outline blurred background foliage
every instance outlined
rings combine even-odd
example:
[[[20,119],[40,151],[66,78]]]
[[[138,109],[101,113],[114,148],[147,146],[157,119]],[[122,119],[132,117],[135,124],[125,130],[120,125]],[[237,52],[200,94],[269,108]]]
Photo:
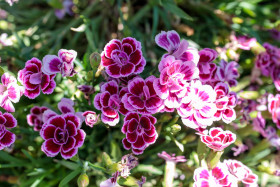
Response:
[[[175,30],[192,45],[200,49],[206,47],[210,48],[223,47],[229,40],[230,33],[234,31],[238,34],[256,38],[261,45],[265,41],[279,46],[279,43],[270,36],[269,29],[280,27],[280,2],[275,0],[252,0],[248,1],[238,0],[74,0],[74,16],[67,15],[61,20],[56,17],[54,13],[55,9],[61,8],[63,3],[59,0],[22,0],[10,7],[4,0],[0,0],[0,9],[7,11],[7,17],[0,19],[0,33],[7,33],[14,45],[0,47],[1,67],[17,76],[17,72],[24,67],[26,61],[34,57],[41,59],[48,54],[57,54],[59,49],[75,49],[78,53],[78,57],[75,62],[78,74],[71,78],[56,77],[57,87],[52,95],[41,95],[32,101],[22,96],[20,103],[15,104],[16,110],[14,114],[18,121],[18,127],[14,129],[17,139],[13,147],[5,151],[0,151],[0,186],[76,186],[78,176],[85,171],[89,178],[90,186],[98,186],[101,181],[109,177],[112,171],[106,167],[103,151],[107,153],[114,162],[119,162],[124,154],[130,153],[123,149],[121,141],[124,136],[120,131],[122,121],[115,127],[107,127],[101,123],[91,128],[83,125],[87,135],[84,145],[79,150],[78,157],[65,161],[59,155],[55,158],[49,158],[45,156],[40,147],[43,141],[37,132],[27,124],[26,117],[33,106],[46,106],[57,112],[57,103],[64,97],[74,99],[77,111],[95,110],[92,104],[88,105],[82,94],[76,87],[82,84],[93,85],[98,93],[99,83],[103,80],[101,76],[97,78],[93,76],[93,70],[90,64],[90,55],[94,52],[101,52],[108,41],[114,38],[133,37],[142,42],[142,50],[148,64],[141,76],[146,77],[152,74],[158,76],[157,65],[164,51],[155,45],[154,38],[160,31]],[[164,160],[158,158],[157,153],[164,151],[186,156],[188,162],[178,165],[177,172],[185,175],[184,181],[178,178],[173,182],[177,186],[187,186],[192,184],[192,178],[194,169],[199,166],[199,159],[202,154],[206,154],[208,149],[197,150],[198,136],[194,134],[195,131],[183,126],[173,126],[181,123],[176,114],[159,115],[156,127],[160,135],[156,143],[148,148],[143,154],[139,156],[140,165],[132,170],[132,178],[139,179],[143,175],[147,177],[147,186],[161,186],[163,180]],[[268,175],[265,168],[280,164],[280,152],[273,148],[255,132],[250,124],[238,124],[245,126],[237,131],[239,139],[237,143],[250,141],[254,148],[240,155],[237,159],[248,165],[259,176],[261,186],[280,185],[279,178]],[[250,85],[246,80],[254,65],[254,53],[242,52],[239,63],[241,89],[245,89]],[[263,94],[265,90],[276,93],[271,80],[263,79],[269,86],[264,86],[258,93]],[[222,158],[233,158],[233,152],[227,147]],[[234,130],[232,126],[226,125],[226,129]],[[132,185],[128,182],[124,181],[123,185]]]

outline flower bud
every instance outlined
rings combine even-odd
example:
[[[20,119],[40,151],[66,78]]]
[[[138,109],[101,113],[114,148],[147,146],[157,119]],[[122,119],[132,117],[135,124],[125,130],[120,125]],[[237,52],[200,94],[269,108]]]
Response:
[[[86,125],[87,125],[91,127],[93,127],[94,124],[97,123],[99,117],[100,116],[95,113],[96,112],[91,111],[87,111],[83,113],[84,118],[85,116],[85,121]]]
[[[177,124],[175,124],[171,126],[171,132],[175,134],[179,132],[181,130],[181,126]]]
[[[87,187],[89,183],[89,179],[87,175],[85,174],[87,173],[84,173],[80,175],[77,181],[78,187]]]

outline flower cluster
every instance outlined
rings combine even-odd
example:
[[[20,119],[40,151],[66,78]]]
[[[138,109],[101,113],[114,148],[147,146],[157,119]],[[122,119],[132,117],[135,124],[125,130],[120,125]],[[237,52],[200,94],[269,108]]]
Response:
[[[15,134],[14,134],[7,129],[9,129],[13,128],[17,126],[17,120],[9,113],[4,113],[0,112],[0,150],[4,149],[5,147],[9,147],[11,145],[15,142],[15,138],[16,138]]]
[[[19,102],[20,98],[21,97],[23,92],[23,88],[17,84],[17,82],[16,78],[12,76],[7,73],[4,73],[1,77],[0,91],[0,106],[8,112],[15,112],[15,109],[12,103],[16,103]]]
[[[268,43],[264,43],[263,46],[264,47],[266,51],[259,54],[258,55],[256,59],[256,67],[260,69],[262,74],[265,76],[270,76],[274,82],[274,84],[277,90],[280,91],[280,48],[278,48]]]
[[[123,140],[123,144],[126,149],[132,149],[134,154],[142,154],[145,148],[154,143],[157,137],[155,127],[156,119],[150,115],[160,112],[172,112],[176,109],[182,120],[185,125],[194,129],[205,128],[212,125],[214,121],[222,120],[229,123],[236,118],[234,108],[237,101],[237,97],[235,93],[229,91],[229,87],[237,84],[236,78],[239,76],[237,68],[237,63],[222,61],[217,66],[214,62],[219,54],[213,49],[206,48],[199,51],[189,45],[185,39],[181,40],[177,32],[173,31],[163,31],[155,37],[156,44],[168,52],[163,55],[158,65],[158,69],[160,73],[159,79],[152,75],[145,79],[137,75],[143,71],[145,64],[145,59],[142,55],[140,42],[131,37],[125,38],[121,41],[115,39],[110,41],[105,47],[101,55],[101,65],[105,67],[107,82],[102,84],[100,89],[101,93],[96,94],[94,101],[95,108],[101,111],[101,118],[102,122],[114,127],[120,120],[120,114],[126,115],[122,131],[126,136]]]

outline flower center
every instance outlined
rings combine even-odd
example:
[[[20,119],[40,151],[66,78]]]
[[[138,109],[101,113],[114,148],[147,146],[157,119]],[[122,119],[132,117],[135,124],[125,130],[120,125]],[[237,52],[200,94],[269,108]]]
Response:
[[[58,127],[55,131],[55,137],[54,137],[56,142],[60,144],[63,144],[67,142],[69,135],[67,130],[63,130],[59,128]]]
[[[124,65],[128,63],[128,57],[126,53],[121,51],[122,52],[116,52],[116,53],[112,55],[112,59],[118,63],[120,64],[118,65]]]

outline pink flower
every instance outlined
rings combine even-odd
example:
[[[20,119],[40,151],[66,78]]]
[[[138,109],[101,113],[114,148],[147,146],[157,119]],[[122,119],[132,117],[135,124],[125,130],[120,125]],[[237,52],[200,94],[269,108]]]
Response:
[[[99,116],[100,115],[96,115],[96,113],[92,111],[87,111],[83,113],[84,118],[85,116],[85,121],[86,125],[91,126],[89,127],[93,127],[94,124],[97,123]]]
[[[150,76],[144,80],[143,78],[137,77],[130,81],[128,85],[127,92],[122,98],[122,102],[123,102],[125,108],[130,111],[136,111],[141,114],[154,114],[162,110],[164,107],[162,99],[157,95],[155,90],[153,86],[153,84],[156,79],[154,76]]]
[[[229,82],[228,83],[230,87],[237,86],[238,83],[236,79],[237,78],[239,77],[238,68],[237,70],[238,65],[235,61],[227,62],[223,60],[221,60],[218,67],[217,68],[214,79],[217,81],[225,82]]]
[[[195,65],[198,63],[199,57],[197,49],[189,47],[189,45],[187,41],[183,39],[184,40],[180,41],[180,37],[178,33],[176,31],[172,30],[173,31],[169,31],[165,32],[166,31],[161,31],[161,33],[157,34],[155,38],[155,41],[158,46],[166,50],[168,53],[162,56],[162,59],[169,55],[175,56],[176,60],[187,61],[191,61],[195,63]]]
[[[44,123],[43,118],[43,113],[49,108],[42,106],[44,107],[40,107],[36,106],[34,107],[30,110],[30,114],[27,115],[27,122],[29,125],[34,127],[34,131],[40,131]]]
[[[208,169],[201,167],[202,168],[197,168],[194,172],[194,176],[193,176],[195,183],[194,182],[194,187],[224,187],[231,186],[231,182],[229,178],[229,173],[225,165],[221,163],[219,163],[215,168],[210,171]]]
[[[142,115],[141,117],[136,113],[128,113],[124,119],[124,124],[122,128],[122,134],[123,132],[126,136],[122,141],[124,148],[128,150],[131,149],[134,154],[138,155],[143,153],[143,152],[147,147],[155,142],[158,136],[154,125],[156,122],[156,118],[150,115]]]
[[[214,88],[214,89],[216,93],[216,103],[217,111],[215,114],[216,121],[222,119],[225,123],[229,123],[236,119],[236,114],[234,109],[232,109],[236,106],[237,102],[237,96],[235,92],[229,92],[229,88],[227,84],[225,83],[219,82]]]
[[[215,114],[217,110],[215,102],[216,98],[216,94],[212,87],[208,85],[202,85],[200,81],[195,81],[197,82],[192,81],[190,88],[190,91],[187,96],[183,98],[181,106],[177,109],[178,113],[182,118],[183,123],[187,126],[195,129],[201,127],[201,128],[205,128],[208,126],[212,125],[214,118],[214,114]]]
[[[146,61],[142,54],[141,47],[141,43],[135,39],[130,37],[125,38],[121,41],[116,39],[111,40],[105,47],[104,50],[101,55],[101,65],[105,66],[106,73],[110,76],[114,78],[126,77],[133,74],[137,74],[141,73],[144,69],[145,64],[146,66]]]
[[[236,135],[233,133],[229,131],[224,131],[220,128],[214,128],[211,128],[209,132],[209,135],[204,134],[200,134],[201,141],[207,145],[207,146],[215,151],[222,151],[231,144],[235,142],[236,138]]]
[[[271,93],[268,98],[268,109],[269,111],[272,115],[272,119],[275,124],[276,122],[277,127],[280,128],[280,94],[276,94],[274,97]]]
[[[80,119],[76,116],[70,113],[62,115],[57,115],[50,118],[43,126],[40,132],[41,137],[45,140],[41,148],[44,153],[49,157],[54,157],[61,152],[61,156],[65,159],[71,158],[77,154],[78,148],[82,146],[86,135],[84,131],[80,129],[81,125]]]
[[[1,80],[2,84],[0,84],[0,106],[6,110],[8,112],[15,112],[15,109],[12,103],[16,103],[19,102],[21,96],[23,91],[23,88],[17,84],[17,82],[16,78],[12,76],[7,73],[5,73],[1,76]]]
[[[157,94],[160,98],[164,100],[164,103],[166,107],[171,108],[177,108],[180,106],[182,98],[185,96],[188,91],[188,82],[198,77],[198,70],[196,66],[193,62],[189,61],[184,62],[180,60],[176,60],[175,57],[171,56],[167,56],[166,58],[163,58],[159,64],[160,78],[155,80],[153,84],[155,90]]]
[[[4,113],[0,112],[0,150],[4,149],[5,147],[9,147],[11,145],[15,142],[15,138],[16,138],[15,134],[14,134],[7,130],[8,129],[13,128],[17,126],[17,121],[13,116],[12,114],[8,113]]]
[[[175,156],[175,154],[171,154],[171,155],[167,153],[164,151],[162,153],[158,153],[158,157],[162,158],[167,161],[170,161],[176,163],[181,162],[185,162],[187,161],[185,157],[186,156]]]
[[[251,185],[255,184],[256,185],[258,180],[258,176],[252,173],[252,172],[249,168],[239,161],[235,160],[224,160],[224,164],[227,166],[228,170],[232,176],[233,175],[236,179],[236,180],[241,181],[246,185]]]
[[[206,82],[210,80],[214,71],[216,70],[216,64],[213,63],[213,61],[217,58],[218,54],[215,50],[207,48],[200,50],[199,52],[199,56],[200,56],[198,64],[199,72],[199,77],[201,81]]]
[[[123,105],[121,102],[121,97],[122,97],[124,93],[119,91],[119,87],[116,81],[113,80],[106,83],[101,86],[101,93],[99,93],[95,96],[94,101],[94,105],[97,110],[101,110],[102,114],[101,113],[101,118],[102,122],[107,124],[111,126],[115,126],[119,121],[120,117],[118,111],[122,114],[127,114],[127,110],[123,107]]]
[[[239,36],[237,37],[235,36],[233,37],[234,39],[237,43],[237,47],[244,50],[250,50],[251,48],[251,47],[255,46],[257,41],[256,38],[250,38],[247,36]]]
[[[41,89],[44,94],[51,94],[54,90],[56,86],[55,79],[54,81],[55,75],[48,75],[42,72],[41,67],[42,69],[42,63],[39,59],[35,58],[33,58],[25,63],[25,68],[19,71],[18,74],[18,78],[19,80],[23,85],[25,89],[24,94],[27,98],[33,99],[40,95],[40,91]]]
[[[60,49],[58,52],[58,56],[54,55],[46,55],[43,59],[43,67],[42,71],[46,74],[49,75],[53,75],[57,73],[61,73],[63,77],[69,76],[71,77],[76,74],[76,71],[74,69],[74,60],[76,59],[77,53],[76,51],[72,50]]]

